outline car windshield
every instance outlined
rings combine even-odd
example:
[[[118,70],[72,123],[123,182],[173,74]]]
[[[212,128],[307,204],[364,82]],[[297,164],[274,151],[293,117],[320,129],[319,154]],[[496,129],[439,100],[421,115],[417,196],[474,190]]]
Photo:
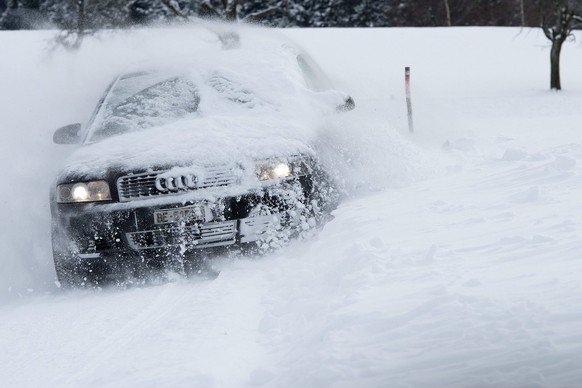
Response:
[[[116,135],[166,124],[197,113],[200,100],[198,89],[192,81],[182,76],[168,76],[168,74],[142,72],[130,74],[120,77],[114,84],[103,102],[92,123],[88,141],[93,142]]]

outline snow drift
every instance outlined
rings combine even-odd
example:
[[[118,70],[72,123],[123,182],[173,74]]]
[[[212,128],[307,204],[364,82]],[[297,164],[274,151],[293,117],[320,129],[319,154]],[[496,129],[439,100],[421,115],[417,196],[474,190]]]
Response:
[[[579,44],[567,44],[562,55],[564,93],[548,92],[549,46],[540,31],[508,28],[286,30],[281,32],[302,44],[357,102],[358,110],[341,116],[318,133],[318,153],[335,168],[349,195],[314,241],[297,242],[281,252],[258,259],[219,258],[214,262],[219,275],[215,280],[184,279],[150,288],[59,293],[55,285],[50,253],[48,190],[53,177],[71,149],[51,145],[52,128],[86,119],[108,81],[125,67],[180,59],[190,41],[187,30],[143,30],[89,41],[78,54],[44,52],[49,32],[0,33],[3,81],[0,102],[1,151],[8,162],[0,196],[3,211],[0,286],[1,379],[7,386],[109,386],[156,385],[216,387],[242,386],[561,387],[576,386],[582,378],[578,365],[582,362],[580,278],[582,139],[579,128],[582,102],[582,78],[578,71],[582,56]],[[404,66],[411,66],[415,135],[408,134],[402,81]],[[202,34],[208,44],[217,43],[215,33]],[[258,29],[247,32],[261,36],[272,31]]]

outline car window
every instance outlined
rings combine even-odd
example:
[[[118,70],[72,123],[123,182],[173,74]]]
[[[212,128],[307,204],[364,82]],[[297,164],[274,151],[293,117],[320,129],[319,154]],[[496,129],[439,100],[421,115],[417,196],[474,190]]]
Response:
[[[169,123],[185,117],[196,112],[200,102],[200,97],[196,85],[190,80],[184,77],[178,76],[169,77],[159,73],[137,73],[120,77],[111,89],[94,122],[90,131],[89,142],[94,142],[102,139],[120,134],[148,128]]]

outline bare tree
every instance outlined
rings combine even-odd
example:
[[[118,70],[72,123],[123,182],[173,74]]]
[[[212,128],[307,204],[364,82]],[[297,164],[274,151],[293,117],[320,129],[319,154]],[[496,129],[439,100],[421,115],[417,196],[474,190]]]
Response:
[[[74,6],[76,7],[75,18],[75,23],[71,23],[70,27],[62,30],[52,39],[51,50],[62,47],[68,50],[75,50],[79,49],[86,33],[86,11],[85,7],[86,5],[85,0],[74,0]]]
[[[265,8],[245,15],[241,15],[241,11],[244,1],[234,0],[203,0],[201,7],[204,12],[210,16],[228,21],[234,21],[257,22],[272,14],[279,13],[285,15],[287,14],[287,0],[280,2],[276,5]]]
[[[79,49],[85,37],[96,34],[106,28],[117,28],[126,26],[128,22],[127,10],[124,6],[126,0],[102,0],[98,1],[82,0],[68,0],[66,1],[54,1],[55,9],[58,11],[62,29],[55,37],[52,41],[52,49],[63,47],[69,50]]]
[[[582,18],[580,14],[580,5],[578,1],[566,0],[553,0],[553,13],[549,22],[543,13],[541,26],[545,35],[551,42],[550,62],[551,64],[551,82],[550,86],[552,90],[561,90],[560,69],[560,57],[562,46],[566,39],[572,36],[572,31],[582,25]]]

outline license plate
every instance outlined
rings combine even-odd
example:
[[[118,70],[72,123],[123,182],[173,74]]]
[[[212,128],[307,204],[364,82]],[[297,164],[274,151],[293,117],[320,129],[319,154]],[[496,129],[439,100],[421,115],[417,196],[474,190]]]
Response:
[[[188,206],[190,207],[185,207],[173,209],[159,210],[154,212],[154,223],[159,224],[178,223],[183,222],[190,223],[188,222],[203,221],[205,218],[205,210],[203,206]]]

